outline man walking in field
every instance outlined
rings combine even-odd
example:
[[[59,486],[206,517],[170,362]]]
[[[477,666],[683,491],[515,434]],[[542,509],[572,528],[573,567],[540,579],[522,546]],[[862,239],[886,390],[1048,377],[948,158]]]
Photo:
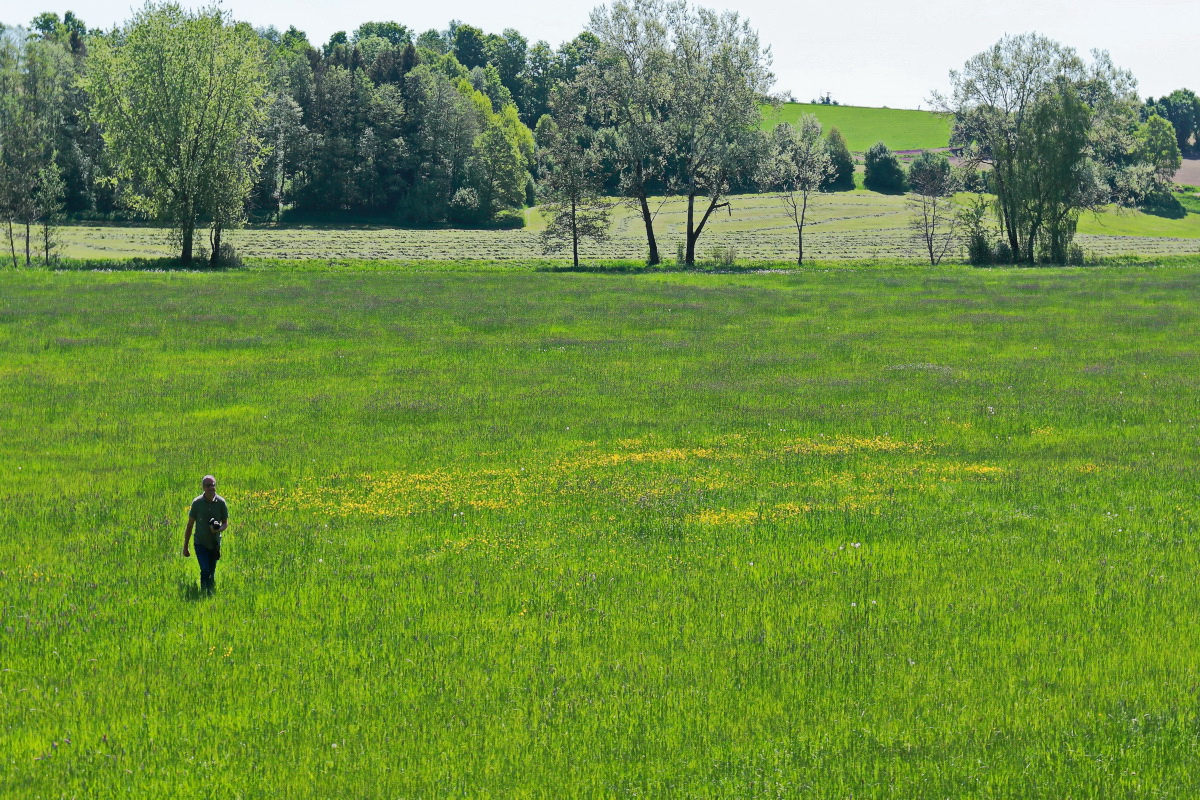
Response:
[[[225,499],[216,494],[216,481],[214,476],[206,475],[202,480],[202,493],[191,502],[182,555],[189,558],[189,544],[195,528],[195,544],[196,556],[199,563],[201,590],[210,595],[215,589],[215,568],[220,557],[221,535],[228,524],[228,511]]]

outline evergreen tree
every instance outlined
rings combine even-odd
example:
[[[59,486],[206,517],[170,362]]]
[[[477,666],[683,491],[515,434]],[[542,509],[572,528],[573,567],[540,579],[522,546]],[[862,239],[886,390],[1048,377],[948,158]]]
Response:
[[[855,188],[854,175],[855,164],[844,138],[837,128],[833,126],[826,135],[826,146],[833,168],[833,172],[821,185],[821,191],[842,191],[851,190]]]

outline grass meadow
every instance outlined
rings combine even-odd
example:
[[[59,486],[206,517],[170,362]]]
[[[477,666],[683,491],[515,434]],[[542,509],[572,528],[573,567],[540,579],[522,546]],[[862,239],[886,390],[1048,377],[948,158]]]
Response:
[[[900,267],[735,275],[439,272],[0,273],[0,485],[9,517],[0,544],[0,777],[4,797],[439,797],[1188,798],[1200,795],[1200,551],[1197,534],[1200,271],[1175,268],[983,270]],[[196,561],[180,555],[187,506],[205,472],[215,473],[232,512],[214,598],[198,597]]]
[[[539,234],[546,222],[537,208],[527,211],[528,227],[518,230],[406,229],[378,227],[254,227],[228,232],[227,237],[246,258],[447,261],[482,258],[495,262],[522,262],[540,257]],[[812,225],[805,232],[805,256],[823,260],[921,260],[922,251],[909,230],[910,211],[903,197],[858,190],[816,196],[810,209]],[[1190,213],[1179,219],[1168,219],[1133,210],[1112,208],[1100,214],[1080,217],[1078,242],[1091,257],[1107,258],[1129,254],[1171,256],[1200,254],[1200,214]],[[700,256],[732,248],[740,261],[787,261],[795,258],[795,230],[779,199],[771,195],[734,196],[729,213],[714,213],[699,242]],[[166,257],[177,252],[161,229],[127,226],[72,226],[62,228],[58,237],[64,257],[93,260]],[[586,259],[645,259],[645,232],[640,216],[627,206],[615,208],[610,240],[599,245],[586,241],[581,249]],[[660,250],[668,260],[685,238],[686,207],[684,201],[674,198],[654,202]]]

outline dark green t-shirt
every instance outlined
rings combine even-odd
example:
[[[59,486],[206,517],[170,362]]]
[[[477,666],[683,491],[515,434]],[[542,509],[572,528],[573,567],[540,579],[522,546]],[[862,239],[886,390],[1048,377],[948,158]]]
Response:
[[[210,526],[209,521],[214,518],[223,521],[228,521],[228,511],[226,501],[220,495],[215,495],[213,501],[207,501],[202,493],[192,501],[189,518],[195,521],[193,532],[195,544],[211,549],[218,547],[221,541],[221,534],[212,532]]]

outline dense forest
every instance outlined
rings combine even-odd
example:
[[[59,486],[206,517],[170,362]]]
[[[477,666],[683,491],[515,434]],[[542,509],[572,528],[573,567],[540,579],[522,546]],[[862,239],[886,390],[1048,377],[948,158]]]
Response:
[[[254,29],[213,6],[192,12],[174,4],[148,5],[122,26],[108,31],[91,29],[73,13],[40,13],[26,26],[0,26],[0,204],[14,264],[20,238],[26,252],[52,249],[52,227],[59,219],[155,219],[177,229],[184,261],[191,261],[194,231],[208,228],[213,261],[221,252],[221,229],[247,221],[351,220],[406,225],[521,226],[522,207],[545,201],[556,216],[550,231],[560,237],[604,236],[603,196],[622,196],[643,215],[651,264],[659,260],[650,196],[679,195],[688,199],[687,261],[707,220],[734,192],[852,189],[853,162],[838,134],[807,123],[796,130],[761,132],[761,106],[771,100],[770,56],[744,18],[663,0],[634,0],[596,9],[581,35],[555,48],[510,29],[494,34],[461,22],[418,34],[399,22],[370,22],[316,45],[301,30]],[[1200,101],[1187,89],[1150,102],[1137,98],[1131,76],[1110,66],[1086,70],[1071,51],[1007,50],[1003,58],[1043,60],[1046,71],[1027,151],[1006,152],[995,143],[1019,141],[1021,130],[993,126],[1026,118],[1025,109],[1002,109],[986,97],[951,97],[943,110],[956,115],[955,144],[999,177],[1056,158],[1065,176],[1056,188],[1021,184],[1027,196],[1008,208],[1000,185],[1000,225],[1007,231],[1030,225],[1029,259],[1042,222],[1025,217],[1112,202],[1142,202],[1165,185],[1182,152],[1194,147]],[[904,191],[904,174],[881,143],[867,155],[867,186]],[[1058,210],[1043,212],[1048,190]],[[1079,129],[1061,129],[1072,113]]]
[[[447,30],[416,35],[400,23],[365,23],[351,33],[340,32],[315,47],[300,30],[256,29],[266,81],[258,136],[268,146],[250,197],[250,214],[257,218],[276,218],[286,209],[295,214],[382,218],[416,224],[449,220],[468,224],[492,220],[505,208],[518,207],[531,199],[534,149],[531,129],[548,110],[552,87],[572,79],[579,67],[595,57],[596,37],[585,34],[555,50],[544,41],[532,45],[515,29],[489,35],[471,26],[453,21]],[[124,31],[90,30],[70,11],[62,18],[48,12],[35,18],[28,29],[7,28],[4,38],[5,95],[15,95],[17,82],[26,83],[37,108],[25,108],[21,126],[31,140],[23,150],[51,149],[61,172],[65,210],[73,215],[103,217],[124,212],[120,185],[103,179],[110,174],[101,130],[88,113],[89,97],[78,80],[86,70],[90,44],[102,39],[119,40]]]

